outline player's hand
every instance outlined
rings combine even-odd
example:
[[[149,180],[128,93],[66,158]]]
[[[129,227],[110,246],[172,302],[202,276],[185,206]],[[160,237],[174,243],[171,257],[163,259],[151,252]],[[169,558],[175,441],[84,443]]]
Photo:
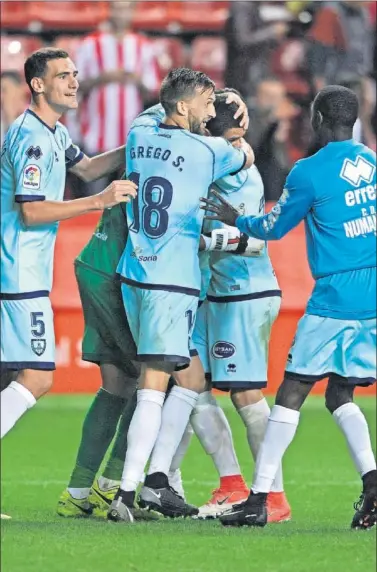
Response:
[[[98,203],[98,209],[103,210],[106,208],[111,208],[120,203],[127,203],[131,201],[131,199],[136,197],[137,193],[137,186],[134,182],[127,180],[118,180],[112,182],[107,188],[96,196]]]
[[[234,103],[238,106],[238,109],[234,116],[234,119],[240,119],[239,124],[243,129],[247,130],[249,125],[249,116],[247,107],[245,103],[238,94],[233,93],[229,92],[227,96],[226,102],[227,104]]]
[[[241,215],[240,211],[223,198],[221,194],[214,190],[211,190],[211,193],[219,202],[204,198],[203,197],[200,199],[203,203],[200,208],[207,211],[215,213],[212,215],[206,215],[205,218],[211,220],[217,220],[222,222],[230,226],[235,226],[236,219]]]

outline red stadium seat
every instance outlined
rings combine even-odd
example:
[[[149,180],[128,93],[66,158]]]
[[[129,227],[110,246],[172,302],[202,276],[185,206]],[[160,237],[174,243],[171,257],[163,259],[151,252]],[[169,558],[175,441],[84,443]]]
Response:
[[[4,71],[10,70],[23,71],[24,62],[30,53],[42,46],[41,41],[35,37],[34,38],[21,36],[1,36],[1,70]]]
[[[193,1],[179,0],[181,1],[170,2],[172,11],[174,11],[174,19],[180,26],[184,30],[212,30],[219,31],[223,29],[228,18],[229,12],[229,1],[207,1],[203,0],[197,1]]]
[[[215,82],[217,87],[224,87],[223,79],[226,62],[226,44],[223,38],[217,37],[198,37],[192,42],[191,67],[194,69],[202,71],[210,76]]]
[[[79,29],[96,28],[100,22],[106,20],[108,13],[108,3],[104,1],[89,2],[91,1],[34,1],[30,2],[29,15],[32,21],[40,22],[45,28],[60,29]]]
[[[1,24],[1,29],[24,29],[28,28],[30,21],[28,15],[28,3],[20,1],[13,1],[11,2],[7,1],[5,2],[1,2],[0,8]]]
[[[171,2],[150,0],[152,1],[140,1],[137,3],[134,17],[133,26],[135,30],[162,30],[167,29],[169,22],[169,15]]]
[[[153,42],[154,49],[157,56],[157,61],[160,73],[161,79],[173,68],[186,66],[186,56],[184,44],[177,38],[162,38],[156,38]]]

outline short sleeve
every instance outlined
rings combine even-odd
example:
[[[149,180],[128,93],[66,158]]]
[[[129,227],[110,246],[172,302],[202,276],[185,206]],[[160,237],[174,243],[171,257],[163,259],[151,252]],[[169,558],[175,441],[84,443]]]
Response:
[[[235,175],[241,170],[242,170],[246,162],[247,158],[243,150],[235,148],[223,138],[209,138],[206,142],[211,149],[213,156],[214,163],[213,170],[213,182],[228,175]]]
[[[64,149],[65,149],[65,164],[67,170],[72,168],[84,158],[84,154],[78,146],[72,142],[71,138],[67,129],[65,126],[59,123],[62,133]]]
[[[22,202],[41,201],[48,198],[48,187],[54,161],[53,154],[48,136],[43,138],[32,132],[22,134],[22,138],[14,142],[9,150],[9,158],[13,169],[15,184],[15,198],[16,202]]]

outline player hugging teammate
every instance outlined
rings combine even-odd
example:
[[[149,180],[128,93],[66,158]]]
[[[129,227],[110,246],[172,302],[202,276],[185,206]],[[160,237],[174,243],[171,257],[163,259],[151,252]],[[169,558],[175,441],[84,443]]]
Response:
[[[264,216],[262,183],[253,163],[254,154],[243,138],[247,124],[246,107],[237,93],[215,94],[213,82],[203,73],[183,68],[171,72],[162,82],[160,105],[137,117],[128,136],[126,147],[92,159],[83,156],[57,121],[61,113],[73,105],[78,85],[75,67],[65,52],[40,51],[26,70],[34,101],[30,109],[10,128],[2,155],[2,199],[7,215],[2,232],[2,318],[6,336],[2,335],[2,361],[8,369],[20,370],[16,381],[2,392],[2,436],[51,385],[54,360],[51,308],[47,297],[51,286],[52,253],[57,221],[92,210],[115,207],[104,213],[91,241],[75,263],[85,319],[83,358],[101,365],[102,386],[86,416],[80,448],[68,488],[59,499],[58,513],[63,516],[105,516],[110,520],[129,523],[166,516],[220,516],[224,525],[261,525],[290,518],[290,509],[282,489],[281,458],[297,427],[300,407],[314,381],[330,374],[326,403],[344,433],[365,487],[352,526],[371,527],[376,520],[376,468],[365,419],[352,400],[354,385],[372,383],[375,378],[375,308],[370,295],[375,283],[375,245],[371,244],[372,231],[353,238],[344,235],[344,226],[359,218],[357,202],[343,206],[343,194],[366,179],[375,186],[375,155],[349,139],[358,110],[350,91],[332,88],[317,95],[313,110],[313,127],[322,135],[323,149],[305,163],[298,163],[288,177],[286,190],[271,214]],[[281,237],[304,217],[309,229],[309,254],[317,286],[301,323],[284,380],[271,414],[261,391],[267,384],[267,354],[270,329],[280,307],[280,291],[263,241]],[[199,510],[185,501],[179,468],[192,434],[192,426],[219,471],[220,486],[212,500]],[[257,469],[250,496],[240,473],[227,421],[210,392],[212,386],[231,390],[231,398],[246,427],[248,441]],[[127,180],[117,182],[96,197],[63,203],[65,165],[87,179],[97,178],[125,163]],[[198,250],[208,250],[210,277],[207,300],[197,309],[202,282]],[[45,277],[38,272],[40,240],[48,242]],[[115,434],[116,438],[105,472],[96,480],[99,466]],[[218,220],[202,230],[205,215],[199,204],[203,197],[208,219]],[[320,320],[323,340],[311,335]],[[362,366],[357,358],[361,343],[366,350]],[[218,201],[206,199],[210,186]],[[357,303],[351,295],[357,289],[362,294]],[[322,180],[335,181],[328,190]],[[231,122],[229,110],[241,121]],[[324,172],[319,184],[314,177]],[[64,172],[54,164],[64,164]]]

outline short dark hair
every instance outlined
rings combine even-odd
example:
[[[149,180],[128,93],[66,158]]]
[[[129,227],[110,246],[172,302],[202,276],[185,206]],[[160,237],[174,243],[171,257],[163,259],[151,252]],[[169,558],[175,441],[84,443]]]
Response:
[[[207,75],[202,72],[193,70],[188,68],[177,68],[170,71],[169,73],[162,82],[160,90],[160,101],[167,115],[170,115],[175,112],[177,102],[184,99],[189,98],[194,96],[197,89],[203,93],[204,92],[211,89],[215,90],[215,84]]]
[[[330,85],[322,89],[316,96],[313,103],[313,113],[318,111],[322,114],[324,123],[332,128],[341,127],[345,127],[352,128],[358,117],[358,110],[359,108],[357,96],[351,89],[338,85]]]
[[[42,78],[45,74],[48,62],[57,59],[64,59],[69,57],[69,54],[64,50],[52,47],[45,47],[47,48],[42,48],[32,53],[26,60],[24,66],[24,73],[26,82],[28,85],[31,92],[34,93],[34,92],[31,86],[31,82],[34,77]]]
[[[21,75],[18,71],[14,70],[8,70],[1,72],[0,77],[1,80],[5,79],[9,79],[13,81],[15,83],[19,85],[23,84],[23,80]]]
[[[216,90],[216,98],[215,103],[216,117],[209,121],[206,126],[207,128],[213,136],[220,137],[229,129],[239,127],[239,119],[234,119],[234,116],[238,109],[238,105],[234,103],[227,104],[226,101],[229,93],[235,93],[241,97],[240,93],[236,90],[231,88],[227,88],[220,90]]]

